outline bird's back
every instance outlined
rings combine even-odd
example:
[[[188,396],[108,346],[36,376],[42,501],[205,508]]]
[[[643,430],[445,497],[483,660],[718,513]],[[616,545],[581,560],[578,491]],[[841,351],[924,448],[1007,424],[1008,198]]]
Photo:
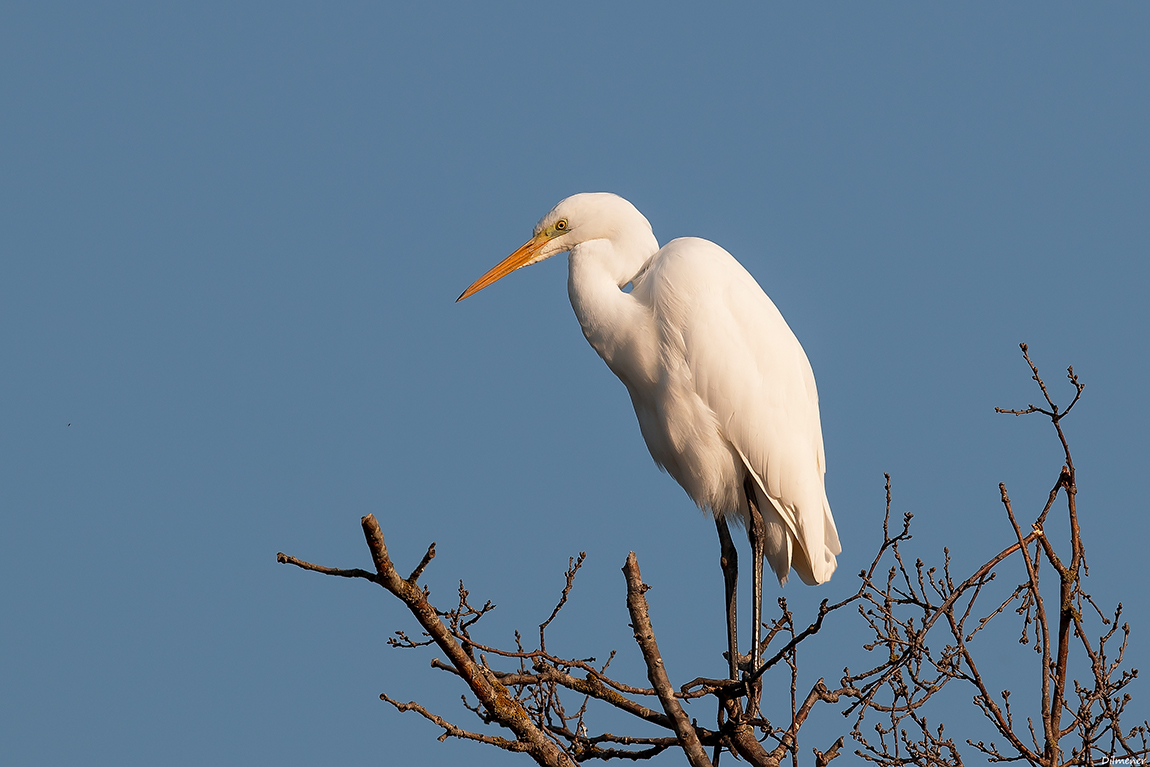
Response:
[[[676,479],[699,506],[713,513],[745,520],[748,512],[741,483],[748,469],[759,488],[759,503],[768,526],[767,559],[782,582],[793,565],[806,583],[825,582],[833,572],[840,547],[824,489],[825,461],[814,376],[804,351],[780,313],[752,277],[729,253],[711,242],[694,237],[673,240],[654,255],[635,278],[632,296],[650,310],[657,336],[659,381],[650,391],[637,392],[629,386],[645,440],[655,460]]]

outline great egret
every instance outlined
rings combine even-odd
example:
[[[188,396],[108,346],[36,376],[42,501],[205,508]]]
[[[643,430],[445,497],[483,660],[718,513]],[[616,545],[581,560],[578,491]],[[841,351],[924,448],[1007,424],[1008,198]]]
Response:
[[[733,679],[738,671],[735,613],[736,557],[726,520],[744,523],[752,546],[754,603],[751,671],[758,669],[763,557],[784,585],[792,568],[806,584],[820,584],[831,578],[841,549],[824,486],[825,461],[815,380],[805,352],[775,306],[744,267],[718,245],[700,238],[679,238],[660,248],[647,219],[627,200],[610,193],[584,193],[564,199],[535,225],[533,238],[465,289],[458,302],[515,270],[569,251],[568,295],[586,339],[628,389],[649,453],[716,522],[721,542],[727,604],[729,667]]]

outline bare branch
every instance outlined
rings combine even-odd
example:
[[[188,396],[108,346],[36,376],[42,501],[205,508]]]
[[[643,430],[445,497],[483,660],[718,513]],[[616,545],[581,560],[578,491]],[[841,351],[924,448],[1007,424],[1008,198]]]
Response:
[[[540,640],[540,650],[545,651],[545,631],[547,627],[554,619],[565,604],[573,587],[575,577],[582,565],[586,557],[586,552],[580,552],[577,560],[573,559],[569,559],[569,567],[565,574],[566,580],[566,584],[562,592],[560,600],[548,618],[539,626]]]
[[[352,578],[361,578],[374,582],[378,582],[376,574],[360,569],[340,569],[327,567],[310,563],[280,552],[277,556],[277,562],[284,564],[292,564],[302,569],[339,577]]]
[[[684,751],[692,767],[712,767],[701,745],[693,727],[675,696],[667,676],[649,617],[647,604],[644,594],[649,587],[643,583],[634,552],[630,552],[623,570],[627,584],[627,606],[631,616],[635,639],[641,650],[647,667],[648,677],[657,693],[667,716],[671,719]]]
[[[433,541],[429,546],[423,558],[410,575],[407,580],[410,584],[414,586],[428,565],[435,556],[435,549],[436,545]]]
[[[448,737],[454,737],[476,741],[496,746],[502,749],[515,752],[524,752],[530,750],[527,744],[521,741],[509,740],[504,738],[476,733],[465,730],[430,712],[417,702],[402,703],[391,698],[384,693],[380,693],[380,699],[391,704],[401,712],[414,711],[444,729],[444,733],[438,738],[441,742]]]

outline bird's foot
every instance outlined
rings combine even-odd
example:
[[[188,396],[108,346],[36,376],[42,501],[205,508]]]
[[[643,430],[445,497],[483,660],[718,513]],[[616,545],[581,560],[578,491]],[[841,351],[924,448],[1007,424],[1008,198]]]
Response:
[[[744,672],[749,673],[751,669],[751,657],[738,652],[736,662],[738,669]],[[730,654],[726,651],[724,651],[721,656],[729,663]]]

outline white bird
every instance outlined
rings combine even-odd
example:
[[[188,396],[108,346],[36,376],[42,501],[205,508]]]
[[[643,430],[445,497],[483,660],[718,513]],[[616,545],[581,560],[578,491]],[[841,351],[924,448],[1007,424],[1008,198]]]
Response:
[[[737,678],[735,607],[736,557],[726,520],[745,525],[754,557],[754,601],[751,670],[758,669],[762,560],[764,556],[782,585],[792,568],[806,584],[821,584],[832,576],[841,549],[824,486],[825,460],[815,379],[803,348],[773,303],[743,266],[718,245],[700,238],[679,238],[660,248],[647,219],[627,200],[610,193],[585,193],[564,199],[539,221],[530,240],[472,284],[457,300],[466,298],[513,271],[566,251],[569,255],[568,295],[586,339],[628,389],[649,453],[717,523],[726,583],[729,664],[732,678]]]

